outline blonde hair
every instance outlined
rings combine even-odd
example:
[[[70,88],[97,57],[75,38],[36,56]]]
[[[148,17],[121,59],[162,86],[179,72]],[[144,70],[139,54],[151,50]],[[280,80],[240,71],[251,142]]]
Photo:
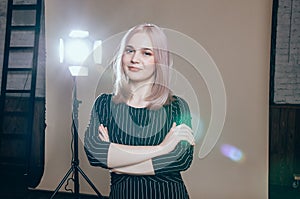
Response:
[[[129,87],[127,78],[124,72],[122,65],[122,57],[126,46],[128,42],[133,35],[137,33],[146,33],[149,37],[152,43],[155,63],[155,78],[154,82],[152,86],[151,94],[145,99],[149,102],[148,108],[153,109],[157,109],[168,103],[172,102],[172,97],[170,87],[170,70],[172,63],[168,49],[167,40],[166,36],[161,28],[153,24],[142,24],[136,26],[132,28],[126,33],[122,39],[118,50],[114,58],[113,63],[114,72],[115,76],[114,93],[113,101],[116,103],[126,103],[131,96],[131,91]]]

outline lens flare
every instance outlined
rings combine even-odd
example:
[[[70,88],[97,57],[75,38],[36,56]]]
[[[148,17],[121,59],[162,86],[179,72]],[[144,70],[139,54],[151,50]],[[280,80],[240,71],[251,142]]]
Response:
[[[245,158],[244,153],[239,149],[234,146],[227,144],[225,144],[221,146],[221,150],[222,154],[230,159],[235,162],[242,162]]]

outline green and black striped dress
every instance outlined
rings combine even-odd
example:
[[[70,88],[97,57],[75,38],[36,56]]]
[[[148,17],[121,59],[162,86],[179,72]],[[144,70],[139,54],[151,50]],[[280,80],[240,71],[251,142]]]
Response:
[[[175,121],[177,125],[184,123],[191,127],[191,117],[188,105],[182,98],[175,96],[173,101],[169,104],[157,110],[150,110],[146,108],[137,108],[129,106],[123,103],[115,104],[112,100],[112,94],[102,94],[96,100],[92,110],[90,123],[85,134],[85,150],[90,164],[94,166],[98,166],[109,169],[107,165],[107,155],[109,146],[111,142],[127,145],[157,145],[161,143]],[[109,198],[112,199],[184,199],[189,198],[188,194],[180,173],[190,167],[193,157],[193,147],[187,141],[181,141],[172,152],[152,159],[155,175],[137,175],[117,174],[111,171],[111,188]],[[98,128],[101,123],[108,128],[110,142],[105,142],[100,139],[98,135]]]

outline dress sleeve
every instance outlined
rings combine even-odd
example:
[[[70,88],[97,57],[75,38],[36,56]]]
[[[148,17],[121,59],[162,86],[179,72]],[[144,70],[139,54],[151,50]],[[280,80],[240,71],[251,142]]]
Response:
[[[194,147],[191,145],[186,141],[181,141],[175,148],[173,151],[167,154],[153,158],[152,163],[154,168],[155,174],[159,174],[173,172],[178,172],[186,170],[190,167],[191,164],[193,159],[193,155]],[[172,103],[172,109],[173,121],[178,125],[183,123],[191,127],[191,116],[188,104],[182,98],[176,97],[174,101]]]
[[[109,95],[105,94],[102,94],[102,95],[98,97],[94,103],[91,113],[90,122],[85,133],[84,142],[84,147],[89,163],[93,166],[99,166],[104,168],[108,168],[107,165],[107,161],[108,149],[110,145],[110,142],[105,142],[101,140],[98,134],[98,128],[100,124],[107,125],[108,118],[109,112]]]

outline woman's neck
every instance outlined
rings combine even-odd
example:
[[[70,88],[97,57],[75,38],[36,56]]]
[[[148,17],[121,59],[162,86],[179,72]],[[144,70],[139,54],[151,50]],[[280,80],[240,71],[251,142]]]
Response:
[[[145,107],[147,106],[149,102],[145,100],[151,93],[152,88],[152,84],[145,84],[141,85],[135,84],[130,84],[130,86],[132,94],[127,103],[127,104],[131,106],[140,108],[141,107]]]

